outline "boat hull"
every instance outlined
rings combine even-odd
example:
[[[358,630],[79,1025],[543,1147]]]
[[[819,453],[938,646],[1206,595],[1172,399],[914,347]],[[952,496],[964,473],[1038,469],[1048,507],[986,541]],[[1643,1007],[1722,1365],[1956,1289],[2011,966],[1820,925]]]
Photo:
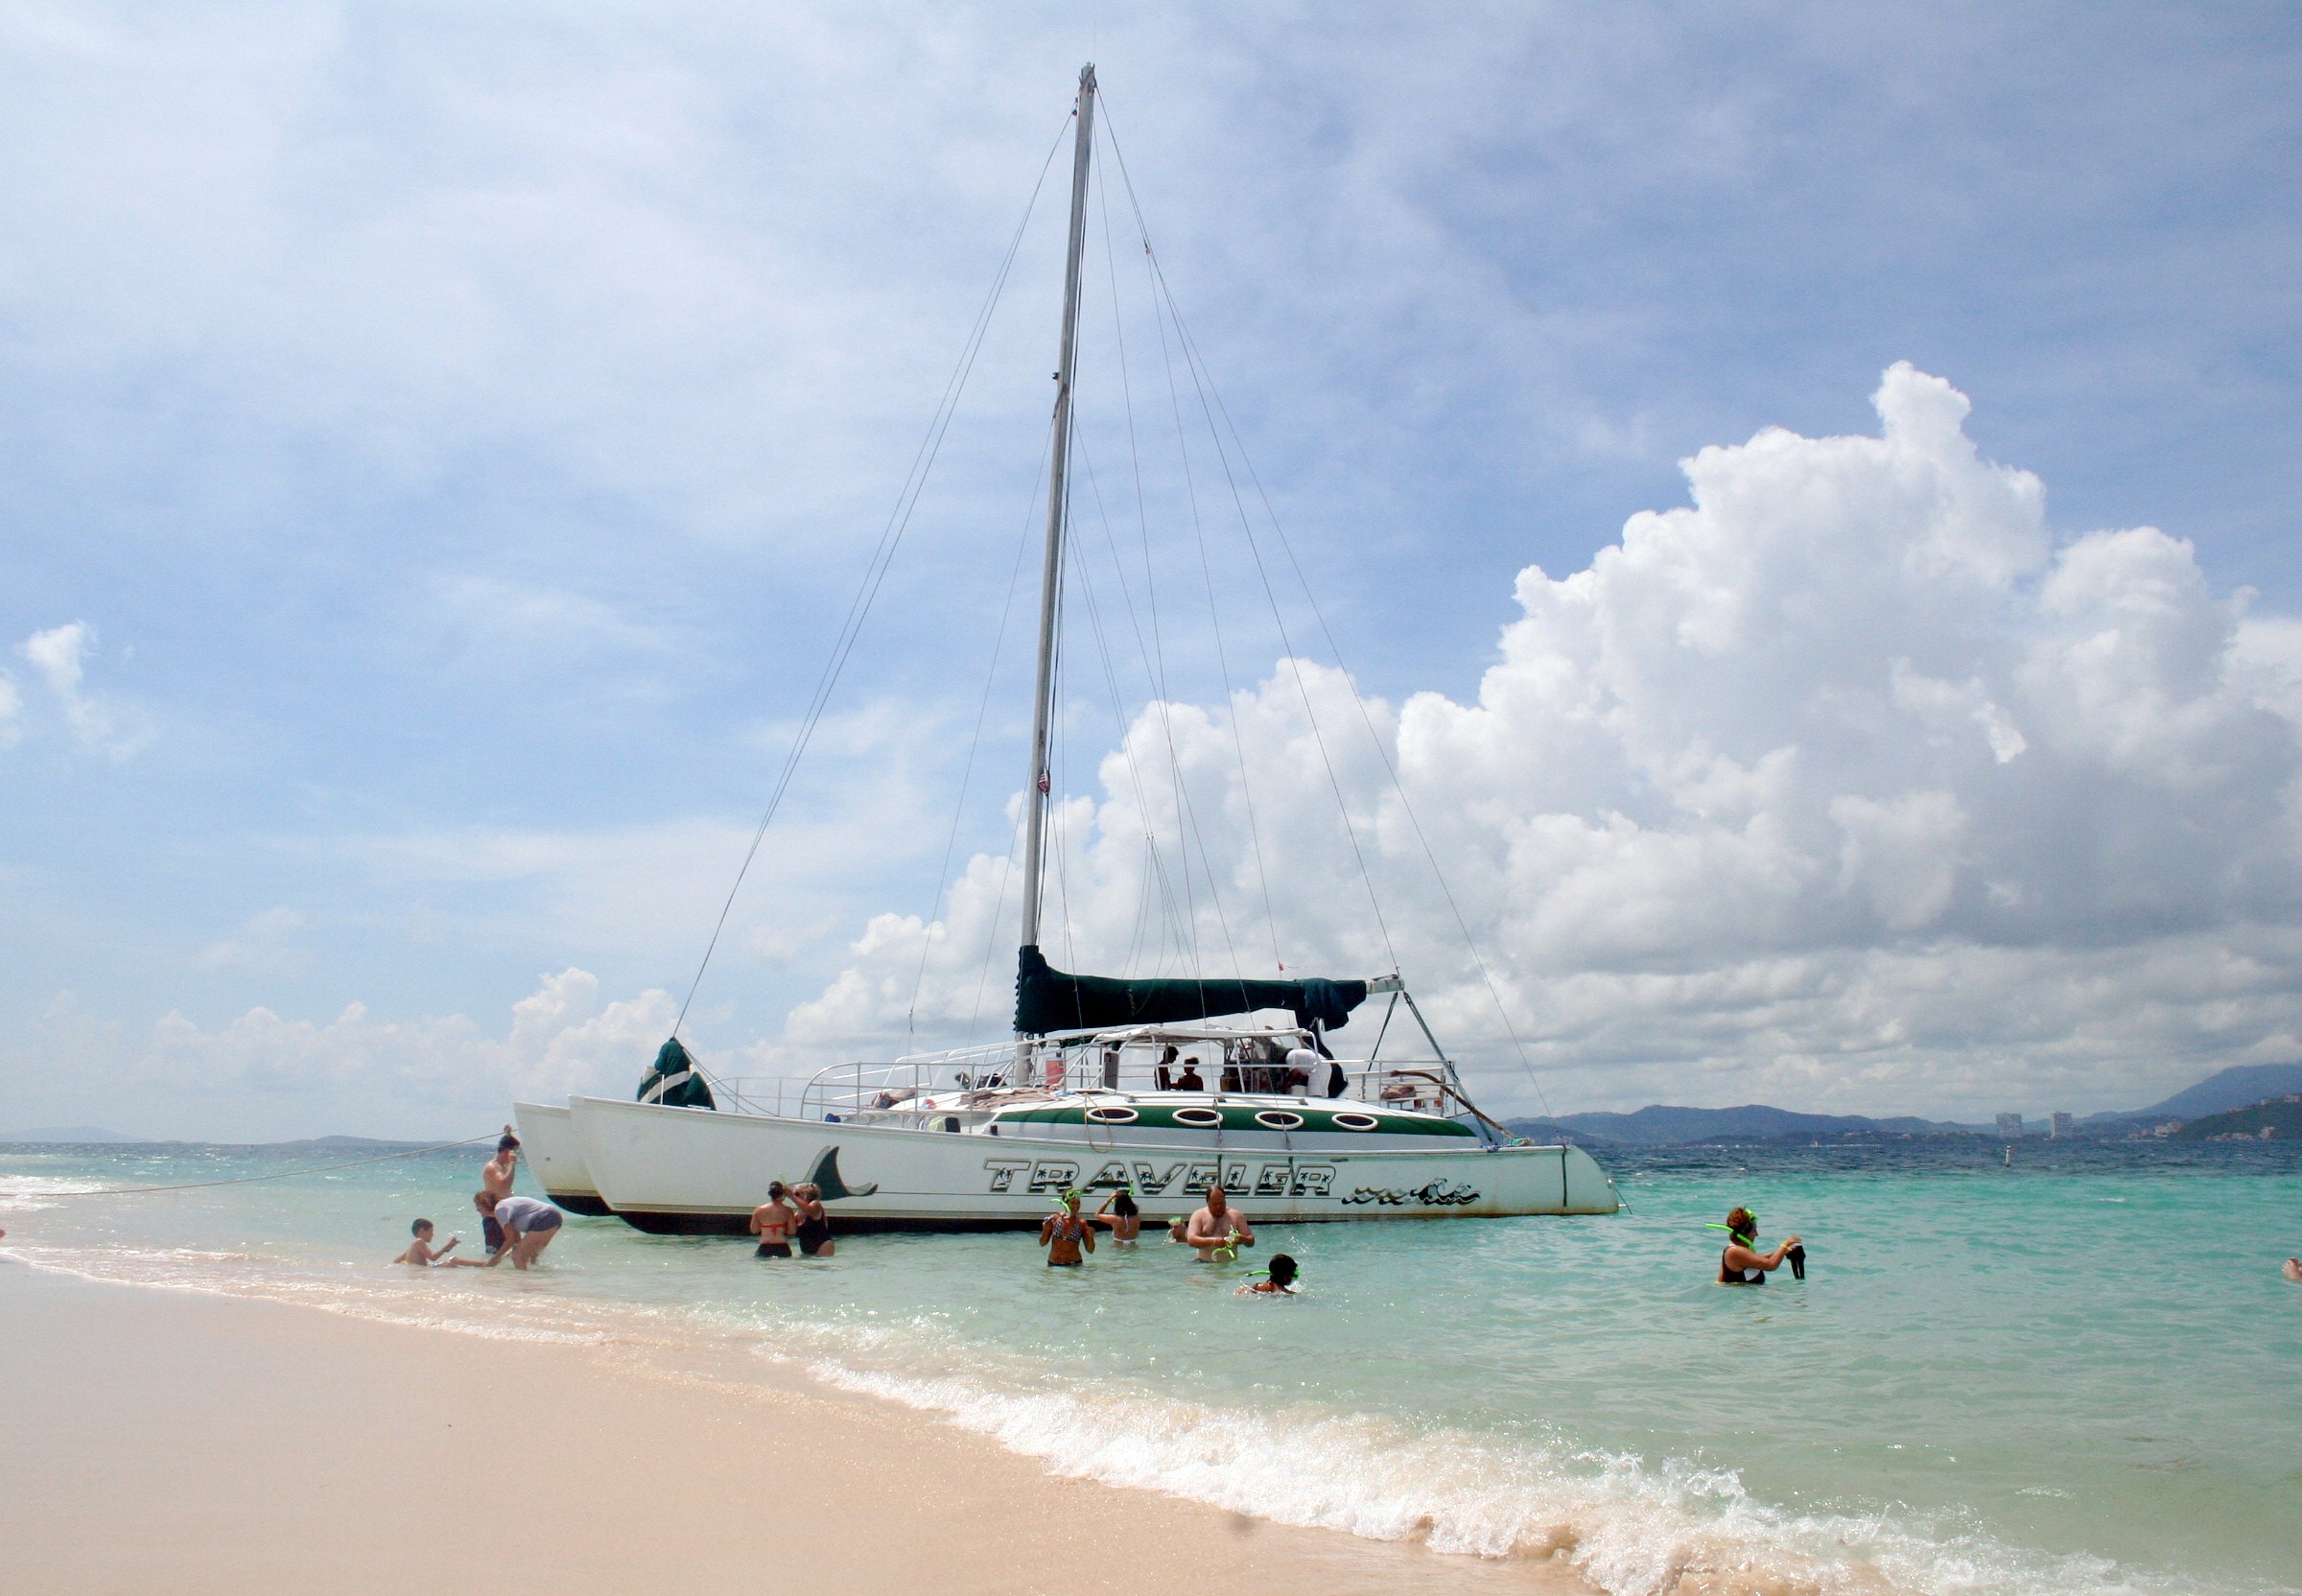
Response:
[[[579,1096],[569,1104],[576,1141],[599,1194],[615,1213],[644,1231],[671,1233],[741,1233],[771,1180],[815,1183],[841,1230],[950,1230],[1036,1227],[1065,1187],[1079,1186],[1092,1206],[1125,1184],[1154,1220],[1191,1209],[1209,1182],[1219,1180],[1257,1225],[1346,1220],[1613,1213],[1620,1206],[1612,1184],[1586,1152],[1567,1146],[1353,1150],[1266,1141],[1229,1144],[1118,1135],[1001,1137],[675,1108]]]
[[[595,1185],[577,1142],[569,1107],[515,1102],[515,1118],[528,1169],[553,1204],[570,1212],[589,1216],[604,1216],[613,1211]]]

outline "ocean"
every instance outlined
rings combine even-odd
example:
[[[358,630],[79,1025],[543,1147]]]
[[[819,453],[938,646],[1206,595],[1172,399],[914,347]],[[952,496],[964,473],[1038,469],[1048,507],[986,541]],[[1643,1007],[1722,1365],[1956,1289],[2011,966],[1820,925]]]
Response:
[[[2277,1267],[2302,1249],[2302,1147],[2271,1144],[2062,1143],[1966,1142],[1752,1146],[1602,1157],[1632,1206],[1618,1216],[1274,1227],[1262,1246],[1302,1261],[1303,1294],[1279,1302],[1235,1294],[1256,1261],[1204,1267],[1162,1239],[1100,1251],[1082,1271],[1048,1271],[1026,1234],[843,1237],[833,1260],[761,1262],[735,1240],[646,1237],[611,1219],[573,1219],[535,1272],[392,1269],[414,1214],[477,1242],[475,1150],[295,1175],[359,1152],[185,1147],[0,1149],[0,1256],[111,1281],[271,1298],[464,1333],[736,1351],[981,1432],[1060,1472],[1185,1495],[1265,1518],[1427,1544],[1436,1555],[1559,1559],[1614,1596],[1672,1591],[2262,1592],[2302,1589],[2302,1294]],[[1762,1237],[1805,1236],[1810,1277],[1737,1291],[1713,1285],[1721,1232],[1704,1227],[1737,1203],[1757,1210]],[[250,1176],[292,1179],[125,1197],[91,1189]]]

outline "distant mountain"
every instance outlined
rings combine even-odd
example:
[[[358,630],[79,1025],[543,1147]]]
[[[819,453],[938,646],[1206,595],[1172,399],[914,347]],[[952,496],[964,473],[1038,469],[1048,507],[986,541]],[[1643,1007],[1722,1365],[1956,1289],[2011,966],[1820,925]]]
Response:
[[[1590,1113],[1558,1115],[1549,1121],[1526,1120],[1510,1122],[1513,1131],[1533,1136],[1539,1129],[1567,1132],[1571,1137],[1629,1145],[1663,1145],[1718,1139],[1765,1139],[1777,1138],[1855,1134],[1921,1135],[1962,1132],[1968,1127],[1907,1116],[1886,1118],[1803,1114],[1762,1105],[1709,1109],[1652,1105],[1633,1113]]]
[[[2199,1140],[2237,1137],[2265,1139],[2290,1139],[2302,1138],[2302,1099],[2288,1097],[2269,1100],[2233,1111],[2212,1115],[2186,1123],[2173,1134],[2172,1139]]]
[[[2177,1119],[2190,1120],[2249,1107],[2269,1098],[2302,1092],[2302,1063],[2230,1067],[2147,1109],[2135,1111],[2120,1117],[2152,1120]]]
[[[41,1127],[0,1133],[0,1143],[38,1144],[79,1144],[141,1143],[147,1138],[98,1127],[86,1126],[66,1126],[62,1127]]]

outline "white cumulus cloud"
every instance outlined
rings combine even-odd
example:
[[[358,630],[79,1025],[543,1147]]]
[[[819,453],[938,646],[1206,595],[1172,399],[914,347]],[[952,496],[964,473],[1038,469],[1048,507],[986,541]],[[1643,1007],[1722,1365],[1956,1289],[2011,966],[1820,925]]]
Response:
[[[1969,402],[1946,382],[1897,364],[1876,390],[1879,434],[1811,438],[1774,428],[1686,460],[1690,504],[1636,516],[1578,573],[1521,572],[1515,620],[1470,702],[1421,692],[1398,705],[1362,697],[1340,670],[1291,660],[1223,706],[1150,706],[1100,767],[1100,791],[1060,805],[1045,943],[1058,964],[1108,973],[1183,968],[1374,973],[1398,963],[1499,1100],[1534,1104],[1454,918],[1465,918],[1557,1108],[1663,1099],[1983,1112],[1992,1105],[2128,1107],[2213,1067],[2302,1051],[2302,628],[2213,591],[2187,542],[2149,527],[2055,537],[2037,478],[1984,458],[1964,431]],[[997,1031],[1005,1019],[1017,884],[1005,860],[974,858],[934,923],[881,916],[825,992],[794,1013],[777,1054]],[[1382,909],[1379,923],[1354,863],[1354,838]],[[1425,837],[1453,891],[1450,904],[1424,859]],[[1233,728],[1251,754],[1242,784]]]

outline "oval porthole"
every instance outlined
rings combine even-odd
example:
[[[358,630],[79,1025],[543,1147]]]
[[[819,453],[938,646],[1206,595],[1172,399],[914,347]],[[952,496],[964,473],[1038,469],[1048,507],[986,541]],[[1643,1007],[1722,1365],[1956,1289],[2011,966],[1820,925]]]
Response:
[[[1085,1116],[1088,1120],[1098,1123],[1120,1124],[1135,1122],[1139,1117],[1136,1109],[1123,1106],[1103,1105],[1088,1108],[1085,1112]]]
[[[1304,1123],[1304,1115],[1288,1111],[1267,1110],[1258,1112],[1255,1116],[1257,1124],[1273,1130],[1289,1131],[1299,1128]]]
[[[1219,1112],[1209,1108],[1192,1107],[1176,1109],[1171,1116],[1176,1123],[1194,1128],[1212,1128],[1222,1124],[1222,1116]]]
[[[1332,1121],[1337,1128],[1353,1131],[1371,1131],[1378,1128],[1379,1122],[1374,1115],[1352,1112],[1339,1112],[1332,1115]]]

